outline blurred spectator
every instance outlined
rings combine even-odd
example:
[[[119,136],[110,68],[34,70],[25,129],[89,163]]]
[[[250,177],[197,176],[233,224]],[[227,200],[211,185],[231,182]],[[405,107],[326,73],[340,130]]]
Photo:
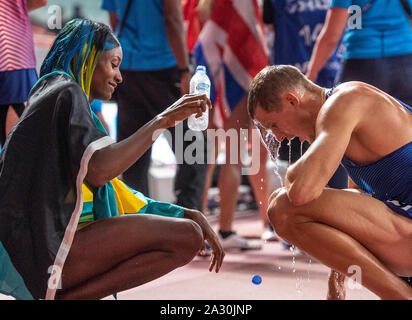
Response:
[[[82,12],[82,7],[80,5],[76,4],[73,8],[73,14],[72,19],[79,18],[84,18],[84,16]]]
[[[103,0],[102,8],[109,11],[109,16],[112,27],[116,32],[123,47],[123,60],[121,64],[121,69],[124,82],[117,88],[116,99],[118,106],[118,141],[122,140],[128,137],[174,102],[182,95],[188,93],[191,74],[189,70],[188,54],[183,22],[181,1],[173,0]],[[199,132],[194,136],[195,142],[183,140],[183,136],[189,130],[185,121],[169,131],[172,135],[172,146],[179,164],[175,179],[175,190],[178,204],[184,207],[201,210],[201,201],[206,171],[206,165],[197,163],[190,165],[185,163],[183,157],[183,150],[189,145],[195,143],[203,144],[205,137],[204,132]],[[148,194],[148,174],[151,161],[151,148],[140,159],[123,174],[123,180],[129,185],[140,192]],[[196,148],[202,150],[206,155],[206,148]],[[178,132],[184,133],[180,136],[176,136]],[[178,144],[180,150],[175,149]]]
[[[328,12],[325,24],[317,40],[309,65],[307,75],[309,79],[314,80],[318,77],[319,71],[334,51],[342,36],[346,49],[339,82],[354,81],[360,81],[368,83],[382,90],[408,104],[412,104],[412,91],[409,84],[412,73],[412,32],[409,20],[410,16],[410,1],[405,0],[397,1],[375,0],[332,0],[331,6]],[[357,6],[349,12],[348,8],[353,5]],[[347,33],[343,32],[347,26]]]
[[[24,110],[25,104],[28,98],[28,94],[38,78],[36,70],[36,65],[33,40],[33,36],[30,19],[28,13],[47,4],[47,0],[2,0],[0,3],[0,106],[0,143],[3,147],[7,136],[17,122]]]
[[[194,49],[194,54],[197,65],[206,65],[212,84],[211,99],[215,104],[212,118],[215,122],[210,121],[210,126],[222,126],[226,133],[235,130],[240,142],[244,141],[239,130],[247,130],[251,128],[251,123],[246,108],[247,92],[250,81],[260,70],[268,64],[267,52],[263,35],[263,24],[261,20],[261,11],[256,0],[241,1],[213,0],[200,0],[196,10],[200,22],[204,24],[197,43]],[[241,182],[241,160],[244,156],[239,152],[236,163],[231,163],[231,140],[226,138],[226,159],[219,169],[218,185],[220,196],[219,234],[223,248],[227,249],[261,249],[261,241],[246,239],[236,234],[232,226],[238,198],[238,189]],[[266,212],[267,206],[269,177],[266,169],[267,153],[266,149],[260,144],[260,150],[252,150],[253,163],[259,160],[259,169],[257,174],[248,175],[265,227],[268,223]],[[213,164],[209,164],[203,203],[206,211],[208,191],[215,167]]]
[[[271,64],[278,64],[293,65],[305,73],[311,56],[315,41],[324,24],[328,6],[328,1],[298,0],[264,0],[264,23],[273,25],[275,36],[274,46],[271,53]],[[319,72],[316,82],[319,86],[330,88],[334,86],[336,82],[336,78],[341,64],[341,55],[338,41],[336,46],[323,67]],[[296,162],[309,146],[308,142],[301,143],[297,137],[290,141],[286,139],[282,141],[279,151],[279,159],[291,163]],[[328,184],[330,187],[342,189],[347,188],[348,178],[347,173],[341,165]]]

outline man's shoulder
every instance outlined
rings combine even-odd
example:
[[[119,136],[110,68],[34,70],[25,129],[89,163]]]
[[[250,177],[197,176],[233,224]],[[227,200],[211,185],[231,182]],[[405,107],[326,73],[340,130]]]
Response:
[[[335,88],[331,97],[328,101],[331,107],[339,108],[339,106],[345,106],[347,110],[350,106],[366,108],[372,102],[379,97],[380,90],[366,83],[358,81],[349,81],[339,85]]]
[[[349,81],[340,84],[336,86],[333,92],[334,95],[337,94],[340,96],[345,97],[350,96],[348,97],[355,95],[355,96],[363,93],[369,90],[371,86],[363,82],[359,81]]]
[[[320,115],[318,124],[324,123],[324,121],[331,122],[351,121],[364,116],[371,105],[373,105],[372,101],[374,93],[371,87],[365,83],[356,81],[349,81],[351,82],[346,82],[339,85],[334,89],[333,93],[326,101],[323,105],[320,111]]]

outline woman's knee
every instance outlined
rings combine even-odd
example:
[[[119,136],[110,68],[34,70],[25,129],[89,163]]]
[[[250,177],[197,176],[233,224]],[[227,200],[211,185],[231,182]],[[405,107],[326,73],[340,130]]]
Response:
[[[180,224],[179,228],[179,241],[175,245],[174,251],[178,260],[182,266],[190,262],[198,253],[201,249],[203,245],[204,239],[203,233],[199,225],[195,222],[191,220],[185,219],[180,220],[182,221],[176,222]]]

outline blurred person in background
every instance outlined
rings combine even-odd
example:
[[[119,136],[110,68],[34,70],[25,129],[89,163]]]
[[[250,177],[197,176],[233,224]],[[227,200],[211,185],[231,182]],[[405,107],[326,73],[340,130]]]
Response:
[[[32,87],[38,78],[36,70],[36,65],[34,49],[33,36],[29,14],[28,13],[41,7],[47,5],[48,0],[2,0],[0,3],[0,144],[3,148],[7,136],[17,122],[24,110],[28,95]]]
[[[409,81],[412,74],[412,31],[409,19],[411,14],[410,7],[410,1],[406,0],[393,1],[381,0],[332,0],[326,19],[325,24],[316,42],[308,68],[307,75],[310,80],[316,80],[325,63],[336,49],[342,36],[346,48],[341,72],[338,81],[342,82],[351,81],[362,81],[375,86],[407,104],[412,104],[412,92],[409,85]],[[347,9],[351,7],[351,11]]]
[[[211,100],[216,104],[209,124],[210,128],[223,128],[226,133],[235,130],[239,141],[243,141],[241,130],[248,131],[248,137],[252,137],[251,123],[246,110],[247,91],[250,82],[257,73],[268,64],[267,49],[265,45],[261,15],[261,9],[256,0],[238,1],[214,0],[199,0],[194,12],[199,21],[198,25],[203,26],[193,50],[194,57],[197,65],[205,65],[212,83]],[[261,249],[262,245],[261,240],[250,240],[237,234],[233,227],[233,222],[239,194],[238,190],[241,180],[242,160],[246,156],[237,151],[237,163],[232,163],[231,147],[232,141],[228,136],[226,141],[225,162],[220,165],[218,181],[220,200],[219,230],[222,246],[227,250],[236,250]],[[269,191],[269,176],[266,168],[267,156],[267,150],[260,144],[258,150],[252,149],[252,163],[259,161],[259,168],[257,173],[248,175],[259,211],[262,218],[265,231],[269,228],[266,214]],[[208,191],[212,181],[213,173],[215,169],[215,161],[209,161],[208,172],[206,178],[206,185],[203,197],[204,212],[207,208]],[[220,146],[216,144],[216,150],[212,150],[211,155],[216,158]],[[266,235],[266,240],[271,237]]]
[[[124,140],[181,96],[189,92],[189,82],[192,74],[189,69],[189,60],[183,22],[182,5],[180,0],[103,0],[101,7],[109,12],[110,24],[118,36],[124,52],[124,59],[121,67],[124,83],[117,88],[115,99],[118,105],[118,141]],[[206,160],[205,134],[201,132],[195,133],[191,141],[182,140],[188,129],[186,120],[177,126],[182,133],[183,137],[176,137],[177,129],[172,128],[168,131],[172,134],[171,146],[176,155],[178,166],[175,178],[175,192],[178,204],[188,208],[202,210],[201,202],[207,165],[200,163],[188,164],[183,160],[183,155],[176,152],[175,144],[182,144],[184,150],[189,144],[198,143],[204,146],[196,149],[203,152]],[[122,178],[127,184],[143,193],[148,194],[148,176],[151,160],[151,149],[149,149],[137,162],[124,172]]]

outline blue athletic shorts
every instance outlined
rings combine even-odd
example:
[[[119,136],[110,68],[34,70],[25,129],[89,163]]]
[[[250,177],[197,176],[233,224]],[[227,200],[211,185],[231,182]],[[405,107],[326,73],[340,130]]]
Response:
[[[407,218],[412,219],[412,205],[410,205],[400,202],[397,200],[388,200],[384,202],[390,209],[399,214]]]

